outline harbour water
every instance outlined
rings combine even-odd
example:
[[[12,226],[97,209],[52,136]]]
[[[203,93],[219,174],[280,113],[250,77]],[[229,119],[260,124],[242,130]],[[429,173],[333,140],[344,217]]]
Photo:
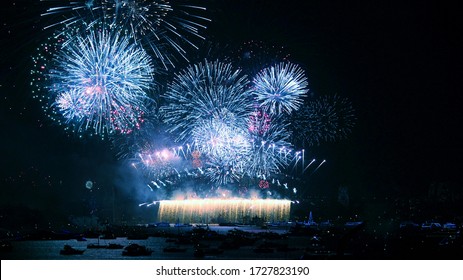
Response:
[[[193,246],[184,246],[186,252],[175,252],[173,253],[163,252],[163,248],[168,247],[164,238],[151,237],[146,240],[128,240],[125,238],[119,238],[111,241],[125,246],[134,243],[146,246],[154,251],[150,256],[122,256],[123,249],[87,249],[86,245],[91,242],[93,243],[97,241],[96,239],[90,239],[86,242],[71,240],[22,241],[13,242],[14,250],[11,252],[1,254],[2,259],[31,260],[109,260],[132,259],[146,259],[150,260],[157,259],[167,260],[172,259],[180,259],[182,260],[195,259]],[[293,252],[281,253],[255,253],[252,247],[243,247],[236,250],[227,250],[220,254],[214,255],[207,255],[202,258],[207,259],[283,259],[287,258],[294,259],[298,259],[304,254],[302,249]],[[66,243],[76,249],[85,250],[82,255],[61,255],[60,251]]]
[[[0,253],[1,259],[22,260],[114,260],[129,259],[162,260],[177,259],[181,260],[196,259],[195,253],[195,244],[174,244],[175,238],[157,237],[151,236],[145,239],[135,240],[124,237],[118,237],[114,239],[107,239],[87,238],[83,241],[79,241],[75,239],[63,240],[34,240],[12,241],[13,251]],[[310,240],[306,237],[293,237],[276,241],[276,243],[283,245],[287,248],[291,246],[291,250],[282,251],[274,250],[270,253],[266,252],[255,252],[254,250],[261,244],[269,241],[265,239],[258,240],[252,244],[241,246],[239,248],[223,250],[221,253],[204,255],[200,259],[237,259],[300,259],[304,252],[304,248]],[[147,256],[122,256],[123,249],[109,249],[105,248],[95,249],[86,248],[88,244],[94,244],[107,245],[111,243],[119,244],[125,247],[133,243],[144,246],[153,251],[151,255]],[[85,250],[83,254],[79,255],[61,255],[59,250],[63,249],[64,245],[70,245],[73,249]],[[218,249],[224,240],[203,240],[200,245],[208,249],[213,248]],[[182,252],[164,252],[165,247],[173,247],[187,249]],[[233,229],[228,227],[222,227],[222,231]],[[182,229],[183,232],[188,229]]]
[[[61,239],[51,238],[32,239],[25,238],[10,242],[12,246],[7,251],[2,247],[0,254],[1,260],[115,260],[132,259],[155,260],[188,260],[199,259],[222,260],[273,260],[324,259],[352,259],[356,260],[371,259],[461,259],[463,255],[463,239],[459,230],[438,230],[414,228],[401,228],[392,233],[378,231],[375,227],[369,228],[363,223],[348,223],[341,227],[331,227],[327,229],[300,227],[274,227],[266,229],[255,226],[213,226],[209,229],[192,227],[143,227],[144,231],[137,227],[137,235],[130,234],[136,228],[130,228],[127,235],[116,234],[117,238],[103,239],[85,237],[81,242],[74,238]],[[118,244],[124,247],[133,244],[144,246],[153,252],[150,256],[123,256],[123,249],[87,248],[88,244],[98,244],[103,245]],[[60,251],[66,244],[77,250],[84,250],[83,254],[71,255],[61,255]],[[135,239],[134,236],[143,236]]]

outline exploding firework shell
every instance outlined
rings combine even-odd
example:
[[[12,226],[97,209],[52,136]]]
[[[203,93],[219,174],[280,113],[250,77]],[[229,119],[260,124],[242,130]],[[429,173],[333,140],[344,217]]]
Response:
[[[294,134],[297,141],[310,145],[317,145],[323,142],[334,142],[347,137],[351,133],[354,126],[356,118],[354,112],[351,102],[347,98],[336,95],[324,96],[312,101],[307,102],[304,106],[292,116],[292,129],[299,132]]]
[[[248,129],[251,134],[258,135],[262,135],[266,133],[269,129],[271,125],[271,119],[272,119],[271,115],[261,108],[257,108],[250,114],[249,118]]]
[[[251,143],[251,147],[245,169],[247,175],[253,178],[260,178],[267,177],[279,173],[287,167],[291,160],[290,151],[291,145],[288,141],[290,134],[286,128],[286,124],[284,120],[281,116],[271,114],[259,107],[250,117],[248,125],[248,137]]]
[[[110,29],[100,28],[89,28],[84,30],[75,29],[68,32],[59,32],[56,38],[56,43],[42,46],[45,50],[52,54],[51,60],[47,61],[44,55],[34,60],[37,64],[35,74],[42,74],[46,83],[36,83],[43,86],[42,98],[45,102],[44,108],[53,119],[62,124],[68,129],[79,134],[88,133],[103,136],[117,132],[129,133],[134,129],[138,128],[143,121],[143,116],[147,110],[146,104],[152,100],[146,95],[153,82],[153,66],[150,58],[140,46],[133,43],[130,38]]]
[[[246,131],[242,128],[233,126],[233,123],[226,123],[220,118],[213,118],[210,120],[201,120],[192,132],[192,136],[197,148],[206,159],[205,166],[205,174],[210,178],[212,182],[222,185],[235,182],[239,180],[243,173],[243,166],[250,149],[250,144],[246,136]]]
[[[118,30],[122,30],[136,41],[152,52],[153,56],[163,64],[165,69],[172,65],[178,56],[188,61],[186,54],[188,49],[198,49],[194,42],[205,39],[200,32],[206,29],[205,23],[210,22],[206,15],[206,8],[192,4],[191,1],[171,1],[159,0],[155,1],[143,0],[76,0],[63,5],[62,1],[56,0],[49,0],[51,6],[41,15],[46,17],[53,22],[46,26],[46,29],[57,26],[73,27],[80,24],[82,20],[90,23],[90,25],[102,22]],[[60,2],[56,4],[51,2]]]
[[[253,79],[253,93],[260,106],[269,108],[270,112],[274,114],[278,114],[285,113],[290,114],[293,110],[297,110],[303,103],[303,99],[306,95],[308,91],[308,83],[304,71],[298,65],[287,62],[283,63],[280,63],[274,66],[266,68],[259,72]]]
[[[161,0],[157,1],[141,0],[123,0],[119,2],[111,5],[106,5],[109,14],[114,23],[128,30],[135,39],[140,41],[144,46],[153,51],[155,57],[161,61],[166,69],[170,65],[174,65],[175,54],[180,55],[185,61],[189,61],[186,55],[188,48],[198,49],[195,43],[196,39],[205,40],[200,31],[206,29],[205,23],[211,20],[204,16],[206,8],[200,6],[192,5],[191,2],[181,1],[171,1]]]
[[[247,86],[249,82],[245,76],[242,76],[240,70],[234,70],[231,64],[217,61],[213,62],[204,61],[204,63],[200,63],[190,66],[176,75],[173,81],[168,87],[166,94],[163,97],[167,104],[159,108],[164,120],[170,127],[169,131],[178,135],[177,141],[184,142],[192,142],[191,136],[194,128],[201,124],[200,121],[209,120],[215,118],[220,120],[225,123],[238,127],[246,128],[248,115],[252,110],[252,105],[249,101],[249,90]]]
[[[199,144],[199,148],[203,153],[215,158],[226,159],[230,162],[233,158],[237,158],[241,155],[247,153],[250,145],[246,138],[246,131],[223,122],[219,119],[214,118],[210,120],[201,121],[192,131],[192,136],[195,142]]]

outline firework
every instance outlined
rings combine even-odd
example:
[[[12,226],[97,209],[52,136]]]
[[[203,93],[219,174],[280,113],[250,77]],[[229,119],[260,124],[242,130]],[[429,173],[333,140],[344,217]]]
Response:
[[[316,100],[308,102],[298,111],[293,115],[292,125],[293,129],[299,132],[294,134],[297,138],[297,140],[309,145],[317,145],[324,141],[329,142],[333,142],[345,138],[350,134],[355,123],[355,119],[354,110],[351,103],[347,98],[343,98],[337,95],[320,97]]]
[[[207,178],[217,186],[238,181],[243,171],[244,156],[248,156],[249,143],[247,143],[244,132],[231,129],[223,124],[212,122],[210,123],[203,122],[201,126],[196,127],[193,132],[195,140],[194,144],[189,144],[182,146],[172,146],[173,141],[163,141],[161,137],[163,133],[157,129],[150,133],[145,133],[146,137],[133,142],[133,146],[129,148],[134,156],[129,159],[136,168],[142,170],[150,178],[163,179],[172,175],[176,175],[175,180],[182,178],[201,177]],[[144,146],[139,144],[144,142]]]
[[[64,119],[66,124],[70,123],[72,121],[80,122],[86,115],[90,114],[91,107],[89,103],[85,99],[81,97],[80,93],[74,89],[73,90],[60,94],[56,99],[55,104],[58,110],[62,115]]]
[[[47,18],[50,23],[45,26],[44,29],[49,29],[58,26],[72,26],[76,24],[79,24],[83,21],[93,22],[95,23],[104,18],[104,8],[103,1],[99,0],[76,0],[72,1],[52,0],[39,0],[47,7],[45,12],[41,14],[42,17]]]
[[[266,221],[287,221],[289,217],[291,205],[291,200],[261,199],[242,199],[236,198],[234,199],[198,199],[159,201],[160,205],[158,216],[159,221],[188,223],[231,222],[238,222],[242,223],[246,219],[257,216]]]
[[[309,141],[331,137],[322,127],[340,134],[348,134],[350,125],[339,121],[339,115],[345,114],[345,122],[350,122],[349,111],[332,104],[326,119],[323,112],[333,100],[321,100],[316,104],[308,103],[299,111],[308,92],[308,83],[303,68],[288,61],[289,56],[283,48],[256,41],[247,42],[234,53],[225,47],[211,44],[200,34],[209,20],[203,16],[205,8],[187,4],[183,1],[115,0],[78,0],[74,1],[42,0],[54,6],[42,15],[53,21],[46,29],[57,26],[64,27],[53,34],[51,41],[40,46],[41,54],[34,58],[33,82],[35,96],[42,101],[43,108],[49,116],[69,130],[80,134],[87,133],[110,137],[119,157],[144,176],[144,185],[158,197],[182,197],[191,200],[200,197],[228,198],[238,195],[249,198],[273,198],[295,196],[298,191],[293,185],[295,172],[316,171],[325,163],[313,164],[315,159],[306,166],[303,152],[295,151],[289,140],[292,136],[288,127],[301,129],[296,134]],[[277,206],[278,202],[270,202],[232,199],[222,201],[177,203],[173,219],[177,220],[179,213],[190,212],[197,216],[205,209],[212,210],[206,215],[215,215],[224,211],[230,214],[230,221],[245,219],[235,213],[258,215],[268,220],[285,220],[289,214],[289,200]],[[178,67],[178,55],[191,65],[176,73],[159,100],[153,101],[148,95],[158,83],[152,77],[160,71],[153,63],[161,63],[167,71],[172,65]],[[160,203],[160,213],[172,211],[165,203]],[[190,55],[189,49],[198,49],[196,39],[204,49]],[[152,206],[152,202],[139,205]],[[252,84],[247,77],[253,77]],[[291,124],[289,117],[295,117]]]
[[[182,170],[181,168],[184,163],[182,158],[177,155],[172,149],[165,148],[157,150],[149,149],[143,150],[139,153],[137,155],[140,161],[147,172],[149,172],[149,177],[154,185],[159,189],[160,187],[154,180],[162,180],[169,177],[178,175],[177,174],[176,170]]]
[[[223,159],[211,157],[206,161],[205,175],[215,186],[216,188],[222,186],[226,185],[230,183],[234,183],[238,182],[241,178],[243,173],[243,169],[240,165],[241,161],[227,161],[227,159]]]
[[[153,67],[150,59],[144,50],[138,46],[131,43],[129,38],[116,32],[100,29],[91,28],[83,32],[60,33],[57,42],[63,47],[59,48],[52,44],[42,46],[48,51],[54,50],[51,61],[46,61],[46,56],[40,56],[40,59],[34,59],[36,66],[35,74],[43,74],[42,80],[47,83],[37,83],[43,86],[46,91],[40,99],[46,102],[44,108],[52,118],[63,124],[69,129],[80,134],[86,132],[103,136],[114,132],[129,133],[135,128],[139,128],[146,110],[146,102],[151,101],[146,94],[153,82]],[[35,79],[36,83],[40,78]]]
[[[252,106],[248,98],[249,92],[247,87],[248,81],[246,77],[241,75],[240,70],[234,70],[231,64],[217,61],[213,62],[204,61],[204,63],[200,63],[190,66],[176,75],[173,82],[169,85],[166,93],[163,97],[167,104],[161,107],[160,111],[163,116],[165,122],[171,126],[170,131],[178,134],[177,141],[191,142],[190,136],[194,128],[201,124],[201,121],[209,120],[215,118],[226,124],[245,129],[248,115],[252,110]]]
[[[251,144],[250,155],[248,158],[245,169],[248,176],[255,178],[265,178],[277,173],[279,173],[287,167],[292,160],[291,151],[291,145],[288,141],[290,135],[282,119],[276,115],[270,116],[267,112],[260,109],[255,111],[251,116],[248,130],[248,134]]]
[[[214,118],[213,119],[200,121],[197,126],[193,129],[192,134],[194,142],[198,144],[198,148],[208,159],[206,163],[206,174],[212,181],[222,185],[229,183],[238,181],[243,171],[243,164],[246,158],[249,154],[250,144],[246,136],[246,131],[232,125],[225,123],[220,119]]]
[[[153,52],[154,56],[163,64],[165,69],[174,63],[176,53],[188,62],[186,54],[188,48],[198,49],[194,41],[204,39],[200,31],[206,29],[205,23],[211,21],[204,15],[206,8],[189,4],[183,1],[173,1],[160,0],[156,1],[142,0],[79,0],[61,4],[64,1],[50,0],[49,2],[59,2],[49,8],[41,15],[50,17],[55,16],[60,19],[46,27],[47,28],[58,25],[63,25],[67,27],[77,24],[83,21],[91,24],[102,22],[115,29],[120,30]]]
[[[147,108],[148,113],[144,115],[142,128],[134,130],[129,134],[114,134],[109,137],[111,144],[111,148],[115,151],[116,157],[120,160],[131,160],[138,157],[136,155],[142,151],[159,148],[168,147],[170,148],[170,143],[172,143],[171,135],[165,132],[165,126],[159,119],[157,115],[156,108],[157,104],[154,102],[148,103]]]
[[[146,183],[150,190],[160,192],[162,197],[173,197],[174,193],[181,197],[229,197],[237,195],[251,197],[286,197],[295,195],[288,186],[288,180],[293,180],[284,173],[291,162],[295,162],[295,158],[299,156],[298,153],[287,148],[273,149],[266,149],[267,147],[259,149],[262,156],[256,160],[250,160],[250,156],[254,156],[255,150],[240,158],[223,158],[210,156],[199,151],[197,147],[188,145],[171,148],[163,147],[144,149],[137,153],[135,158],[130,159],[132,167],[139,172],[146,178]],[[277,165],[277,169],[271,164],[278,160],[284,167]],[[254,166],[261,162],[266,166],[259,168]],[[264,171],[272,172],[267,175],[263,175]],[[250,169],[254,167],[254,172]]]
[[[270,114],[260,108],[256,108],[250,115],[249,119],[248,128],[249,132],[253,135],[259,136],[265,134],[269,129],[271,125],[271,120],[272,118]]]
[[[164,180],[177,181],[182,177],[186,177],[186,171],[194,170],[192,152],[189,148],[184,150],[182,146],[175,146],[172,136],[165,131],[165,126],[154,114],[145,118],[142,129],[138,129],[127,135],[117,134],[110,137],[112,147],[116,152],[119,159],[124,161],[133,168],[140,172],[147,180],[147,182],[158,181],[159,185],[154,184],[156,188],[164,187]],[[200,155],[195,160],[201,160]]]
[[[264,69],[255,76],[253,80],[253,94],[262,107],[268,107],[271,113],[280,114],[284,112],[290,114],[293,110],[297,110],[303,102],[303,99],[306,95],[308,91],[308,83],[303,70],[298,65],[287,62],[289,63],[280,63],[274,66],[270,67]]]
[[[186,4],[181,1],[168,1],[162,0],[158,1],[140,0],[121,0],[112,5],[108,5],[108,10],[113,12],[113,19],[116,24],[124,27],[131,32],[133,37],[137,39],[143,39],[151,48],[157,57],[164,63],[174,64],[170,53],[165,51],[168,48],[173,50],[187,60],[185,46],[189,46],[198,49],[192,39],[204,39],[199,30],[204,30],[206,27],[203,23],[211,21],[202,15],[206,9],[203,7]]]
[[[241,154],[246,154],[249,149],[249,143],[246,138],[246,133],[245,131],[222,122],[220,119],[214,119],[210,120],[200,121],[198,125],[192,130],[192,136],[195,142],[199,144],[199,148],[201,151],[209,156],[227,160],[228,161],[234,161],[233,159],[239,158]]]

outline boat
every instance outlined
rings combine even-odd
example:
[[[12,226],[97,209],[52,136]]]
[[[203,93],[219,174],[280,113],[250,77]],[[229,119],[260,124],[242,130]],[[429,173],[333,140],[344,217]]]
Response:
[[[136,244],[134,243],[135,244],[131,244],[125,247],[122,253],[123,256],[147,256],[151,255],[153,251],[145,246]]]
[[[115,234],[115,233],[110,232],[106,232],[102,234],[100,238],[103,239],[115,239],[117,238]]]
[[[87,245],[87,248],[90,249],[103,249],[107,248],[107,245],[100,244],[100,237],[98,237],[98,242],[96,243],[92,243]]]
[[[60,254],[63,255],[81,255],[86,250],[80,250],[73,248],[69,245],[64,245],[63,249],[60,250]]]
[[[87,245],[87,248],[90,249],[120,249],[124,248],[124,246],[120,244],[114,243],[108,243],[107,245],[103,244],[100,244],[100,237],[98,237],[98,242],[96,243],[92,243]]]
[[[124,248],[124,246],[120,244],[114,243],[109,243],[108,245],[98,244],[88,244],[87,247],[89,249],[120,249]]]
[[[124,248],[124,246],[120,244],[114,243],[110,243],[105,247],[108,249],[120,249]]]

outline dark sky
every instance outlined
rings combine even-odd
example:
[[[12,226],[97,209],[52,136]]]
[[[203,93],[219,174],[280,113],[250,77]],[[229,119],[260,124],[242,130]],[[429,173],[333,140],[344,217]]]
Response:
[[[307,1],[209,0],[204,2],[212,19],[204,36],[219,43],[236,43],[257,40],[284,47],[291,55],[290,59],[306,68],[311,92],[317,94],[337,94],[350,98],[356,111],[357,123],[350,138],[336,144],[327,144],[313,149],[313,154],[329,160],[316,179],[319,187],[325,184],[333,191],[342,183],[364,193],[383,193],[395,188],[401,191],[423,192],[434,181],[448,181],[461,184],[460,163],[463,159],[462,146],[460,94],[462,35],[461,7],[441,1]],[[126,183],[131,179],[119,173],[121,168],[108,144],[93,138],[81,140],[67,136],[44,116],[37,101],[32,98],[30,82],[31,57],[39,44],[45,40],[40,14],[44,10],[39,0],[6,1],[0,7],[0,106],[2,168],[0,173],[3,204],[27,204],[36,207],[63,209],[70,205],[77,208],[85,199],[84,181],[92,180],[103,189],[115,184],[115,178]],[[119,192],[134,193],[133,187]],[[32,179],[38,187],[31,186]]]

